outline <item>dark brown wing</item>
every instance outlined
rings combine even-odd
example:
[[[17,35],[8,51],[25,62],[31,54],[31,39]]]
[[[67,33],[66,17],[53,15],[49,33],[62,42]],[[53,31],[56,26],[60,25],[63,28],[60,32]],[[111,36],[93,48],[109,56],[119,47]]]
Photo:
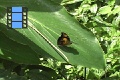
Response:
[[[63,39],[62,41],[62,37],[59,37],[57,41],[57,45],[62,45]]]
[[[57,45],[64,45],[62,46],[68,45],[73,43],[71,42],[69,37],[66,33],[62,32],[60,37],[59,37],[57,41]]]

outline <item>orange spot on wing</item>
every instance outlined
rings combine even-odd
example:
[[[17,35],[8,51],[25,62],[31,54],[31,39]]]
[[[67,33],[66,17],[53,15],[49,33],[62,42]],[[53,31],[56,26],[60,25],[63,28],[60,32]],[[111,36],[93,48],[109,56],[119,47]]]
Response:
[[[62,32],[60,37],[58,38],[57,43],[59,45],[60,45],[64,46],[69,45],[73,43],[71,42],[69,37],[66,33]]]

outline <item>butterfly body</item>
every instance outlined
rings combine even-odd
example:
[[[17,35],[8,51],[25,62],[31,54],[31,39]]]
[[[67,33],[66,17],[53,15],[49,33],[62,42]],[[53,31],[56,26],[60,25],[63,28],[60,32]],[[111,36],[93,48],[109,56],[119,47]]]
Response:
[[[57,41],[57,45],[60,45],[64,46],[72,44],[72,42],[71,42],[69,37],[66,33],[62,32],[60,37],[59,37]]]

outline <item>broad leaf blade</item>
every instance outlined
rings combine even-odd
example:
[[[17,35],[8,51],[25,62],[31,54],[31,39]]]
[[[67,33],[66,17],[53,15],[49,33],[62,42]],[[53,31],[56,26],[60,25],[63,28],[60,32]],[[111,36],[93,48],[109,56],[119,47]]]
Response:
[[[15,41],[10,40],[12,39],[7,38],[5,34],[3,34],[0,30],[0,56],[1,58],[6,59],[19,63],[34,64],[39,64],[39,58],[35,51],[31,50],[31,48],[26,45],[24,45],[20,44]]]
[[[37,32],[30,27],[34,27],[35,28],[43,35],[58,49],[62,51],[69,61],[69,63],[73,64],[74,65],[82,65],[88,67],[93,67],[105,69],[105,63],[103,55],[103,52],[99,44],[97,39],[95,37],[91,32],[80,25],[79,24],[78,22],[69,15],[63,7],[50,1],[46,0],[36,0],[34,1],[30,0],[32,1],[27,4],[26,5],[30,11],[29,10],[28,16],[29,22],[28,26],[29,25],[28,29],[22,29],[17,30],[18,32],[26,37],[26,39],[21,38],[19,39],[14,35],[10,31],[8,35],[8,31],[6,30],[5,34],[9,37],[18,42],[23,44],[27,44],[28,45],[40,55],[44,56],[48,56],[53,57],[59,60],[64,61],[65,59],[65,57],[63,56],[61,57],[60,55],[61,53],[58,54],[55,49],[52,48]],[[64,32],[68,34],[73,43],[70,46],[66,47],[58,47],[57,42],[58,37],[61,35],[61,32]],[[5,24],[5,18],[2,22]],[[19,34],[15,34],[18,35],[19,37]],[[13,5],[12,2],[11,5]],[[62,57],[64,57],[64,59],[62,58]]]

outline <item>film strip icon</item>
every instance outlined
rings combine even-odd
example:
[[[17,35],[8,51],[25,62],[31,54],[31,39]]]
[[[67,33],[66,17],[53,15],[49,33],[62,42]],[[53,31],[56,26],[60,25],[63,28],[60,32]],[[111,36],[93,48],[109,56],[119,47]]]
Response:
[[[27,7],[7,7],[7,27],[10,28],[27,28],[27,14],[28,10]]]

